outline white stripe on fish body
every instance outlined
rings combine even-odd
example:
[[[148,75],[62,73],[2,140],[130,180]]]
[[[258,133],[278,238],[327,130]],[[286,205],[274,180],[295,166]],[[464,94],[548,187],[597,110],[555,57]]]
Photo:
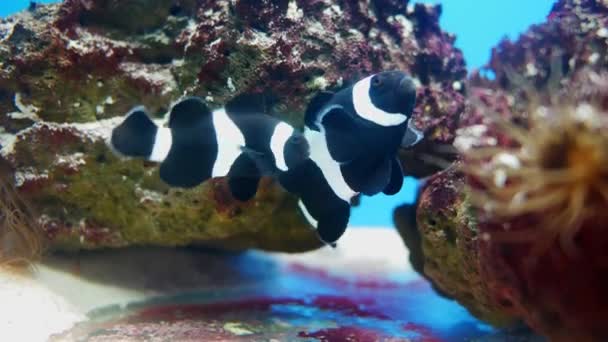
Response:
[[[349,203],[352,198],[359,193],[351,189],[345,180],[342,174],[339,163],[332,158],[328,149],[326,138],[324,133],[319,132],[305,128],[304,135],[308,141],[310,146],[310,158],[318,166],[333,192],[341,199]]]
[[[171,129],[164,127],[158,127],[157,130],[153,147],[152,152],[148,159],[154,162],[160,162],[164,161],[168,154],[170,150],[172,143],[172,138]]]
[[[212,116],[213,124],[216,136],[217,146],[217,156],[213,168],[211,178],[226,176],[230,170],[231,167],[242,152],[242,149],[245,145],[245,139],[242,133],[236,124],[232,121],[223,108],[212,112]]]
[[[318,225],[318,221],[311,215],[306,207],[302,201],[303,200],[299,200],[298,203],[298,205],[302,213],[310,225],[312,225],[316,231]]]
[[[371,80],[373,76],[370,76],[357,82],[353,87],[352,93],[354,109],[359,116],[384,127],[397,126],[407,121],[407,116],[401,113],[388,113],[376,107],[371,100],[369,92],[371,85]]]
[[[293,127],[283,122],[276,125],[271,138],[270,143],[270,148],[273,154],[275,159],[275,163],[277,168],[282,171],[288,171],[288,166],[286,165],[284,149],[287,142],[289,138],[290,138],[294,131]]]

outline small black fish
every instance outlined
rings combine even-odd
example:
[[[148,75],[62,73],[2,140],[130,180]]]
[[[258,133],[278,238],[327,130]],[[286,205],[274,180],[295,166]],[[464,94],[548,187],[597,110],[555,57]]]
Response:
[[[307,109],[305,117],[306,130],[304,134],[310,146],[310,160],[281,175],[279,179],[285,188],[301,196],[300,207],[311,224],[315,225],[320,238],[327,243],[334,244],[345,231],[350,215],[350,203],[353,197],[360,193],[372,195],[382,192],[391,195],[401,190],[404,175],[397,155],[398,147],[414,145],[423,135],[408,123],[415,104],[416,94],[414,83],[404,72],[389,71],[367,77],[336,93],[322,92],[312,99]]]
[[[373,195],[381,191],[387,194],[393,194],[399,191],[402,185],[403,176],[400,163],[396,156],[399,147],[411,146],[419,141],[423,135],[410,124],[410,119],[416,100],[416,92],[414,82],[405,73],[398,71],[388,71],[369,76],[336,93],[323,92],[314,97],[306,111],[305,121],[308,128],[321,132],[325,135],[330,154],[335,161],[339,163],[344,177],[353,190],[368,195]]]
[[[247,94],[232,100],[224,107],[211,111],[201,99],[194,97],[188,97],[178,102],[171,108],[168,119],[168,127],[161,127],[152,121],[143,107],[137,107],[130,112],[122,123],[112,131],[111,146],[119,153],[128,157],[138,157],[160,163],[160,178],[170,186],[189,188],[196,186],[210,178],[227,177],[232,194],[238,200],[247,201],[255,195],[261,175],[288,171],[291,167],[303,163],[308,157],[308,144],[301,134],[289,125],[269,115],[253,101],[254,97]],[[258,155],[262,155],[265,162],[260,164]]]

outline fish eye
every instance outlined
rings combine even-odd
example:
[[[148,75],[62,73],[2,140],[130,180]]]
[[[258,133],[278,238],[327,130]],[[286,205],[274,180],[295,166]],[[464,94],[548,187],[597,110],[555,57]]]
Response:
[[[371,82],[373,86],[377,87],[381,85],[382,85],[382,81],[379,77],[375,77],[373,78],[372,78]]]

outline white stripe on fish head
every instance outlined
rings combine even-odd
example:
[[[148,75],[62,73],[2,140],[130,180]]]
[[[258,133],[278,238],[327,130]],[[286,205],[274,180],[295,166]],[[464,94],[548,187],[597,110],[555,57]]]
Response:
[[[352,95],[355,112],[361,117],[384,127],[397,126],[407,121],[408,117],[401,113],[388,113],[376,107],[371,100],[370,93],[371,82],[373,75],[357,82],[352,89]]]
[[[245,139],[242,133],[236,124],[232,121],[223,108],[213,111],[212,114],[213,126],[215,131],[217,147],[217,156],[213,168],[211,177],[213,178],[226,176],[230,170],[231,167],[242,152],[242,149],[245,145]]]
[[[288,167],[285,160],[285,153],[284,149],[286,143],[293,133],[294,129],[289,125],[283,122],[276,125],[270,141],[270,148],[274,156],[275,160],[276,167],[280,170],[284,172],[288,170]]]
[[[171,129],[164,127],[158,127],[157,130],[152,151],[148,159],[154,162],[160,162],[164,161],[168,154],[170,150],[172,143],[172,138]]]

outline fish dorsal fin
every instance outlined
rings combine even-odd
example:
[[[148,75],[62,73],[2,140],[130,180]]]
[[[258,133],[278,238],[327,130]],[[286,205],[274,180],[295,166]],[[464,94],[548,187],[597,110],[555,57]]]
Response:
[[[413,124],[411,120],[408,122],[408,126],[401,142],[401,147],[405,148],[410,147],[415,145],[423,139],[424,137],[423,133],[416,128]]]
[[[398,193],[401,189],[404,181],[404,177],[401,164],[397,156],[391,162],[391,173],[389,182],[385,188],[383,189],[383,193],[387,195],[394,195]]]
[[[266,96],[262,93],[242,93],[228,101],[225,105],[226,112],[230,114],[249,113],[267,113],[268,109]]]
[[[203,101],[203,100],[197,97],[187,97],[174,104],[170,111],[168,123],[170,128],[181,127],[190,127],[211,114],[211,111]]]
[[[314,96],[309,103],[306,110],[305,115],[305,125],[309,128],[318,131],[320,130],[317,125],[316,122],[322,108],[325,105],[333,98],[334,94],[333,92],[325,91],[321,91]]]

